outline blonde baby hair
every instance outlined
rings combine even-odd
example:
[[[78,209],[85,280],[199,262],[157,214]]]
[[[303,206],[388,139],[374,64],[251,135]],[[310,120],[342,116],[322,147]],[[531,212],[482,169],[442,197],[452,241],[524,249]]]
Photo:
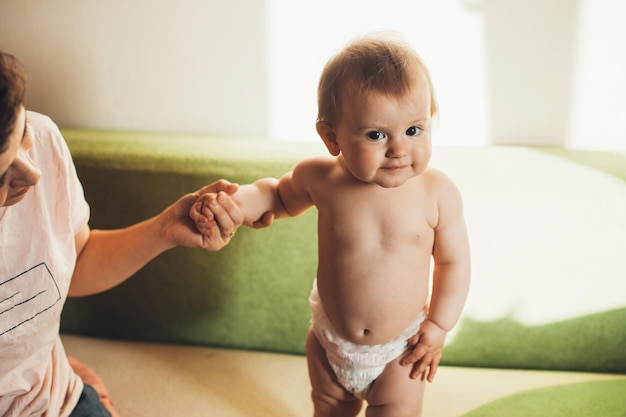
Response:
[[[330,59],[323,70],[318,86],[318,112],[317,123],[323,123],[331,127],[335,125],[340,117],[342,98],[351,96],[355,94],[366,94],[370,92],[376,92],[399,97],[407,93],[415,83],[420,81],[423,76],[429,87],[431,98],[431,118],[437,114],[438,108],[430,75],[421,57],[406,43],[392,33],[386,32],[362,36],[352,41],[342,50]]]

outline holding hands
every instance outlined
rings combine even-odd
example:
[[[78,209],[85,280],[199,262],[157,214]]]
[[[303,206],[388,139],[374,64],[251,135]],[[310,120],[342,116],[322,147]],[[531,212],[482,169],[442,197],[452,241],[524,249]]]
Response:
[[[244,222],[244,215],[235,201],[231,197],[238,190],[239,186],[222,179],[190,195],[194,200],[188,210],[188,216],[195,223],[195,227],[199,233],[202,241],[201,247],[208,250],[214,250],[209,248],[225,246],[235,234],[236,229]],[[272,212],[266,212],[261,218],[250,226],[254,228],[261,228],[270,226],[275,216]]]
[[[217,251],[228,243],[238,227],[243,223],[244,215],[231,197],[239,189],[238,185],[225,180],[220,180],[202,188],[194,193],[188,194],[182,197],[162,213],[166,220],[162,222],[162,233],[167,241],[174,245],[189,247],[197,247],[209,251]],[[200,222],[192,214],[197,201],[206,201],[205,205],[211,208]],[[271,224],[271,220],[266,225]]]

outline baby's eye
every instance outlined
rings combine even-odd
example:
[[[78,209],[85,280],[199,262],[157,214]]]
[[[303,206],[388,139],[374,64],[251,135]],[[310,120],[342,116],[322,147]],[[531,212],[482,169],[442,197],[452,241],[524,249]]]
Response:
[[[420,134],[421,130],[422,129],[417,126],[411,126],[408,130],[407,128],[406,135],[409,136],[417,136]]]
[[[375,130],[367,133],[366,134],[367,138],[375,141],[380,140],[385,138],[385,133],[381,131],[377,130]]]

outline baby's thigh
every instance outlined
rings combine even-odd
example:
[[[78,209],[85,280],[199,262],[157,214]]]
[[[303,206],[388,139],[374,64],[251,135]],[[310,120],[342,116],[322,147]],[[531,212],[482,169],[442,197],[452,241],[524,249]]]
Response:
[[[357,415],[361,407],[362,402],[347,392],[337,381],[335,374],[327,360],[326,353],[314,334],[310,329],[307,336],[306,349],[307,361],[309,374],[312,390],[312,398],[314,406],[314,416],[336,416],[349,417]]]
[[[368,417],[382,416],[391,417],[409,416],[413,417],[417,416],[421,416],[424,392],[426,382],[423,378],[411,379],[409,375],[412,368],[411,366],[405,367],[400,365],[400,358],[397,358],[388,364],[379,378],[375,381],[367,398],[368,404]]]

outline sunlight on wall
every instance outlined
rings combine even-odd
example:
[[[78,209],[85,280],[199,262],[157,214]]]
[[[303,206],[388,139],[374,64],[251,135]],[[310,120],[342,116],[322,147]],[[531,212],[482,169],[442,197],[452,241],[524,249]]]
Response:
[[[356,35],[384,29],[397,31],[418,51],[430,69],[441,110],[440,118],[434,132],[434,143],[440,145],[473,145],[500,144],[565,146],[579,148],[626,150],[626,130],[621,123],[622,115],[626,114],[626,78],[620,75],[626,72],[626,55],[622,52],[626,41],[626,30],[621,23],[626,17],[626,3],[616,0],[455,0],[425,1],[390,0],[384,3],[368,0],[293,2],[282,0],[267,0],[267,35],[269,107],[268,136],[282,140],[318,140],[315,131],[317,81],[323,67],[330,56]]]
[[[577,40],[577,48],[574,67],[573,95],[567,145],[577,148],[610,148],[626,150],[626,136],[623,119],[626,114],[626,85],[624,74],[626,74],[626,27],[623,23],[626,15],[626,2],[606,0],[586,0],[581,3]]]
[[[438,144],[480,145],[486,144],[489,136],[487,130],[486,76],[481,15],[467,11],[458,0],[422,1],[391,0],[386,2],[369,0],[363,1],[353,0],[347,1],[321,0],[314,2],[293,2],[281,0],[267,0],[269,99],[269,136],[281,140],[317,140],[315,129],[317,83],[323,67],[329,58],[355,36],[381,30],[392,30],[400,33],[404,39],[412,45],[425,61],[430,70],[440,107],[440,118],[434,132],[434,141]]]

